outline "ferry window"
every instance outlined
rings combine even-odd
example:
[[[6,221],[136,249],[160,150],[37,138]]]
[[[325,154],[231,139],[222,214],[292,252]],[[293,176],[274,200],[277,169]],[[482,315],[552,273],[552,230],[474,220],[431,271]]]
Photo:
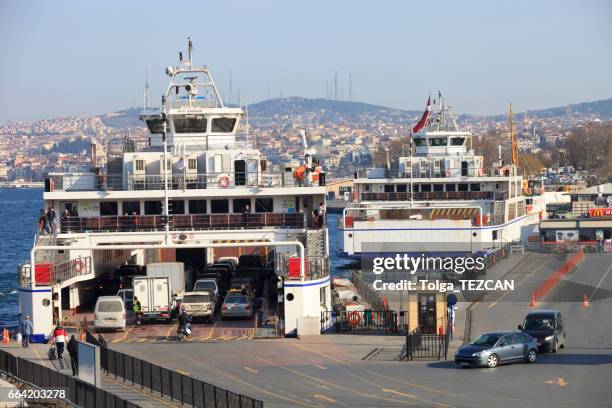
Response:
[[[429,138],[430,146],[446,146],[447,144],[447,138],[431,138],[430,140]]]
[[[492,240],[497,240],[498,238],[498,232],[497,230],[493,230],[492,233]]]
[[[431,192],[431,184],[422,184],[421,187],[421,192]]]
[[[192,117],[178,118],[178,117],[173,119],[175,132],[178,133],[199,133],[206,132],[207,126],[207,119],[202,117]]]
[[[259,213],[264,212],[273,212],[273,199],[271,198],[257,198],[255,201],[255,212]]]
[[[369,192],[370,190],[370,185],[368,184],[364,184],[364,191]]]
[[[416,138],[418,139],[413,139],[416,147],[421,147],[426,145],[426,139],[420,138]]]
[[[321,287],[320,290],[320,303],[321,305],[325,305],[327,304],[326,293],[326,287]]]
[[[394,185],[390,184],[385,184],[384,187],[384,192],[388,193],[390,192],[394,192]]]
[[[122,205],[123,209],[123,214],[126,215],[140,215],[140,202],[138,201],[124,201]]]
[[[251,207],[251,200],[249,199],[234,199],[233,202],[233,212],[236,213],[240,213],[244,212],[247,205],[249,206],[249,212],[251,212],[250,205]]]
[[[118,215],[118,203],[114,201],[104,201],[100,202],[100,215],[103,216],[114,216]]]
[[[172,214],[184,214],[185,212],[185,202],[182,200],[173,200],[169,201],[169,213]]]
[[[162,134],[163,132],[163,121],[160,119],[150,119],[145,121],[149,130],[151,134]]]
[[[442,184],[434,184],[433,187],[433,191],[438,192],[442,192],[443,190],[444,185]]]
[[[464,184],[462,183],[463,184],[458,184],[458,191],[468,191],[468,184]]]
[[[447,192],[452,192],[456,191],[456,185],[454,184],[447,184],[446,183],[445,188]]]
[[[419,184],[415,184],[414,186],[413,184],[413,188],[414,192],[419,192],[420,190],[420,186]]]
[[[396,187],[396,191],[399,192],[407,192],[407,185],[403,184],[398,184]]]
[[[229,133],[233,131],[236,122],[236,118],[213,118],[212,121],[212,125],[211,132]]]
[[[466,138],[460,137],[454,137],[452,138],[451,139],[451,145],[454,146],[460,146],[464,145],[465,139]]]
[[[162,205],[161,201],[146,201],[144,202],[145,206],[145,215],[161,215],[162,213]]]
[[[211,213],[228,213],[229,211],[229,201],[226,199],[221,199],[219,200],[211,200]]]
[[[476,183],[472,183],[474,184],[470,184],[470,191],[481,191],[480,184]]]
[[[205,214],[207,211],[207,201],[205,200],[189,200],[189,206],[188,206],[190,215],[191,214]]]

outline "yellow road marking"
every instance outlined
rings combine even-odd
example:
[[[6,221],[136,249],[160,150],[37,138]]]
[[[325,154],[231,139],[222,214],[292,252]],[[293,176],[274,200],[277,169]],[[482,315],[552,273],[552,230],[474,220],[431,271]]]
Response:
[[[150,339],[146,338],[141,338],[135,341],[140,342],[144,342]]]
[[[382,396],[371,394],[366,393],[344,386],[335,385],[333,382],[327,381],[314,377],[308,375],[295,370],[288,367],[282,366],[277,365],[263,358],[257,357],[258,360],[265,362],[275,367],[283,369],[302,377],[322,384],[323,387],[331,387],[338,390],[351,392],[355,394],[370,398],[377,400],[384,400],[390,402],[398,403],[406,405],[407,404],[405,401],[389,398]]]
[[[125,341],[127,338],[130,332],[135,326],[132,326],[130,327],[126,330],[125,331],[123,336],[122,339],[123,340]]]
[[[176,369],[178,370],[174,370],[177,372],[181,374],[186,376],[191,375],[189,374],[191,373],[180,370]]]
[[[381,391],[403,396],[410,398],[416,398],[416,396],[411,394],[400,392],[396,390],[387,388],[383,388],[381,389],[383,390]]]
[[[321,400],[335,404],[336,402],[335,400],[322,394],[313,394],[313,397]]]
[[[448,395],[451,393],[426,386],[406,381],[401,380],[397,378],[378,373],[369,369],[351,364],[337,358],[331,355],[312,350],[302,345],[295,343],[290,343],[297,347],[314,354],[333,361],[351,368],[355,368],[366,372],[376,376],[390,380],[435,393]]]
[[[147,397],[150,397],[168,406],[175,407],[177,406],[166,401],[151,394],[146,393],[137,388],[129,386],[127,383],[117,381],[109,377],[103,377],[106,379],[121,386],[124,386],[143,395]]]
[[[211,339],[214,333],[215,328],[217,324],[216,320],[215,322],[212,326],[209,335],[207,337],[203,337],[202,340],[207,340]]]
[[[259,386],[255,386],[248,382],[244,381],[239,378],[224,372],[218,368],[209,366],[203,362],[198,360],[193,360],[199,363],[213,369],[216,374],[223,376],[231,380],[244,385],[255,390],[282,400],[288,402],[292,405],[296,405],[295,404],[307,407],[311,407],[311,405],[306,404],[300,401],[289,398],[284,396],[264,389]]]
[[[526,281],[530,278],[539,270],[545,266],[547,264],[543,263],[545,264],[541,264],[537,267],[529,274],[518,283],[515,287],[515,289],[517,288]],[[503,293],[500,297],[489,305],[487,306],[490,308],[494,307],[499,302],[512,291],[508,291]]]
[[[316,367],[322,370],[326,370],[328,369],[324,366],[316,364],[312,364]]]
[[[562,378],[558,378],[555,380],[551,380],[545,381],[545,383],[550,384],[555,384],[561,386],[559,387],[564,387],[569,384]]]
[[[258,370],[245,366],[243,368],[248,371],[252,373],[258,374]]]
[[[169,337],[171,332],[175,329],[175,327],[171,327],[167,330],[166,335],[164,341],[169,341]]]

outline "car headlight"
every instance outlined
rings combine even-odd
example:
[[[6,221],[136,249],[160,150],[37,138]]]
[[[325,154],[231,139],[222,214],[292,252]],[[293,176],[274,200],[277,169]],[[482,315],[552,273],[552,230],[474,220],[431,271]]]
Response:
[[[543,340],[548,341],[552,341],[554,339],[554,335],[550,335],[552,336],[548,336]]]
[[[480,351],[482,352],[473,353],[472,356],[475,357],[480,357],[484,355],[485,353],[485,351]]]

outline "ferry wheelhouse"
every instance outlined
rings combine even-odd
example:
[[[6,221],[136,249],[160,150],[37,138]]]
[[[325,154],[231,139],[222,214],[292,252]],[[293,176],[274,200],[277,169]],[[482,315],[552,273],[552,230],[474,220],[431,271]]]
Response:
[[[462,248],[491,251],[503,244],[521,240],[538,221],[540,213],[533,205],[527,205],[522,189],[523,181],[515,165],[505,165],[499,160],[490,168],[485,168],[485,159],[472,150],[472,133],[459,129],[450,107],[440,98],[438,103],[428,103],[427,110],[413,131],[410,155],[399,157],[393,162],[388,158],[385,166],[355,173],[353,200],[344,212],[338,226],[342,234],[341,251],[345,256],[354,257],[384,252],[411,251],[445,252],[455,244]]]
[[[119,265],[128,264],[145,265],[152,262],[184,262],[186,269],[202,268],[222,256],[259,255],[263,265],[271,265],[279,280],[285,333],[294,333],[300,319],[312,317],[319,321],[322,311],[331,309],[327,230],[320,222],[313,221],[312,211],[325,202],[325,178],[320,168],[300,167],[302,177],[293,177],[297,168],[285,167],[276,172],[260,151],[252,147],[248,140],[241,140],[237,135],[244,113],[241,108],[225,106],[208,67],[193,67],[191,39],[188,59],[166,69],[169,81],[160,109],[147,109],[140,116],[151,133],[146,141],[127,138],[109,143],[106,166],[83,173],[58,173],[47,176],[43,206],[57,210],[58,218],[54,234],[36,235],[30,261],[19,267],[21,317],[31,315],[36,339],[42,340],[50,334],[55,322],[69,320],[76,310],[90,305]],[[312,164],[312,156],[305,154],[305,163]]]

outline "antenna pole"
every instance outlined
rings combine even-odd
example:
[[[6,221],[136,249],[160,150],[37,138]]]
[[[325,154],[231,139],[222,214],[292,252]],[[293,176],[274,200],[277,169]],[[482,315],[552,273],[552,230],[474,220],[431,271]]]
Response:
[[[165,243],[169,245],[169,214],[168,183],[168,172],[167,149],[167,127],[166,104],[166,96],[162,94],[162,121],[163,131],[162,135],[163,139],[163,158],[164,180],[164,205],[165,227]]]
[[[192,41],[191,37],[188,37],[188,45],[189,63],[189,68],[192,69],[192,49],[193,51]]]

